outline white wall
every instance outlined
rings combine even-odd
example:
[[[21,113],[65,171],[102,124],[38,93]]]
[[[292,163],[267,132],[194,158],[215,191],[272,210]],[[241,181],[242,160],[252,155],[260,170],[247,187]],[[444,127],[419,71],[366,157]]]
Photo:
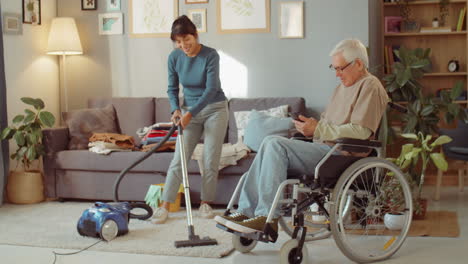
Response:
[[[365,44],[369,44],[368,0],[304,0],[305,16],[305,39],[279,39],[278,32],[279,0],[271,0],[271,33],[243,34],[235,34],[219,35],[216,30],[216,0],[212,0],[207,4],[195,4],[187,5],[184,0],[179,0],[179,14],[185,14],[187,9],[207,8],[208,32],[199,34],[201,42],[225,54],[221,64],[223,87],[227,93],[236,96],[258,97],[263,96],[301,96],[306,98],[307,106],[315,112],[322,111],[337,82],[333,72],[327,68],[330,63],[329,52],[337,42],[345,38],[354,37],[361,39]],[[85,51],[84,56],[74,56],[69,61],[69,69],[73,67],[74,80],[68,85],[73,100],[69,107],[73,109],[85,107],[88,97],[99,96],[166,96],[167,82],[166,60],[173,47],[169,38],[129,38],[129,26],[128,1],[122,1],[122,11],[124,18],[124,35],[102,36],[98,34],[98,14],[107,12],[106,1],[99,1],[98,11],[81,11],[78,0],[59,0],[58,5],[58,16],[71,16],[76,18]]]
[[[28,24],[23,24],[23,35],[3,35],[4,47],[5,74],[6,78],[7,94],[8,121],[10,121],[18,114],[22,113],[26,106],[20,100],[21,97],[26,97],[41,98],[45,103],[47,110],[53,113],[55,117],[59,120],[59,72],[58,59],[54,56],[45,55],[49,29],[51,19],[56,16],[56,0],[42,0],[41,11],[42,16],[41,25],[35,26]],[[9,12],[21,14],[22,10],[20,0],[1,0],[1,4],[2,12]],[[10,145],[10,153],[17,147],[11,140]],[[13,169],[17,164],[12,164]]]

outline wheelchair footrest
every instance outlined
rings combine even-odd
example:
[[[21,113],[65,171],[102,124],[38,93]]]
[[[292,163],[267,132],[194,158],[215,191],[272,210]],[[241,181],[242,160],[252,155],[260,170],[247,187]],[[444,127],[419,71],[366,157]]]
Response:
[[[276,242],[278,236],[277,232],[276,232],[272,230],[273,233],[270,233],[271,231],[265,233],[260,231],[251,233],[242,233],[232,229],[220,224],[216,224],[216,228],[217,227],[223,230],[231,233],[235,235],[254,240],[268,243],[269,242]]]

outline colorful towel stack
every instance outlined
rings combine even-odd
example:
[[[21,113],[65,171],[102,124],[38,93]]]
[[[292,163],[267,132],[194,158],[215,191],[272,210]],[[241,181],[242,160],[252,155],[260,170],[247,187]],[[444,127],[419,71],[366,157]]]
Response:
[[[151,129],[143,138],[141,142],[142,145],[147,145],[161,142],[163,138],[167,135],[169,131],[164,129]],[[176,131],[169,137],[168,142],[172,142],[171,141],[175,142],[177,138],[177,131]]]

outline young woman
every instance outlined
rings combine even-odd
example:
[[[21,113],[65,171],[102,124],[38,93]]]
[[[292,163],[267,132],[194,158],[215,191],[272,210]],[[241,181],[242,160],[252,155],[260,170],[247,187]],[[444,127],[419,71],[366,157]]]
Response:
[[[172,115],[171,120],[176,124],[181,124],[184,130],[185,154],[189,161],[196,145],[204,135],[204,148],[203,159],[204,165],[202,177],[200,216],[206,218],[214,218],[213,213],[209,203],[214,200],[216,191],[219,164],[222,146],[226,132],[228,121],[228,107],[227,100],[221,87],[219,75],[219,55],[215,49],[200,44],[196,28],[187,16],[183,15],[175,20],[172,25],[171,39],[177,48],[168,56],[168,94]],[[152,218],[152,223],[164,223],[168,217],[169,204],[175,201],[176,195],[182,180],[179,147],[176,145],[176,150],[168,171],[162,198],[163,203],[155,212]],[[179,105],[179,82],[183,87],[184,100],[181,109]]]

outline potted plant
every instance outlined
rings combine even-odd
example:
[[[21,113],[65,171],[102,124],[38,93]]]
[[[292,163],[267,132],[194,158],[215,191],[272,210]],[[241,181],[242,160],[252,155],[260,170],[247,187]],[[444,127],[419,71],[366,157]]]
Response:
[[[463,92],[463,82],[457,82],[452,89],[446,90],[442,90],[437,97],[431,94],[423,93],[423,87],[419,81],[424,74],[431,71],[431,62],[429,58],[431,50],[418,48],[411,50],[402,46],[399,50],[395,50],[394,52],[399,61],[394,63],[391,74],[386,75],[383,79],[387,90],[390,96],[393,101],[402,102],[406,103],[407,112],[401,115],[395,116],[403,125],[403,133],[414,133],[421,132],[425,135],[433,134],[437,133],[441,115],[448,125],[457,119],[464,120],[468,119],[464,111],[461,111],[461,106],[454,102]]]
[[[439,25],[441,26],[445,26],[446,20],[446,18],[449,14],[449,7],[448,9],[449,1],[451,0],[439,0],[439,17],[440,17],[439,21]]]
[[[422,198],[421,196],[427,168],[431,162],[439,169],[443,171],[447,171],[448,164],[438,147],[451,141],[450,137],[444,135],[439,137],[434,137],[431,135],[424,135],[421,131],[416,134],[412,133],[407,133],[400,135],[403,137],[413,142],[402,146],[401,152],[399,157],[395,159],[390,159],[406,173],[410,174],[412,181],[416,184],[411,184],[416,187],[413,196],[415,207],[416,209],[414,215],[414,219],[424,219],[427,206],[427,199]]]
[[[44,200],[42,173],[36,169],[32,168],[33,162],[38,160],[45,152],[42,143],[42,128],[47,127],[52,127],[55,122],[55,117],[49,112],[44,110],[44,102],[40,99],[35,99],[27,97],[22,97],[21,101],[26,104],[34,107],[34,109],[25,108],[25,114],[20,114],[14,117],[12,121],[12,125],[3,129],[1,136],[2,140],[8,139],[13,139],[17,145],[17,149],[10,157],[23,165],[23,171],[12,171],[8,177],[7,190],[7,195],[10,202],[17,203],[35,203]]]
[[[398,0],[397,3],[399,9],[400,15],[403,18],[401,28],[402,32],[414,32],[419,31],[420,24],[412,18],[412,11],[409,2],[411,2],[411,0]]]

